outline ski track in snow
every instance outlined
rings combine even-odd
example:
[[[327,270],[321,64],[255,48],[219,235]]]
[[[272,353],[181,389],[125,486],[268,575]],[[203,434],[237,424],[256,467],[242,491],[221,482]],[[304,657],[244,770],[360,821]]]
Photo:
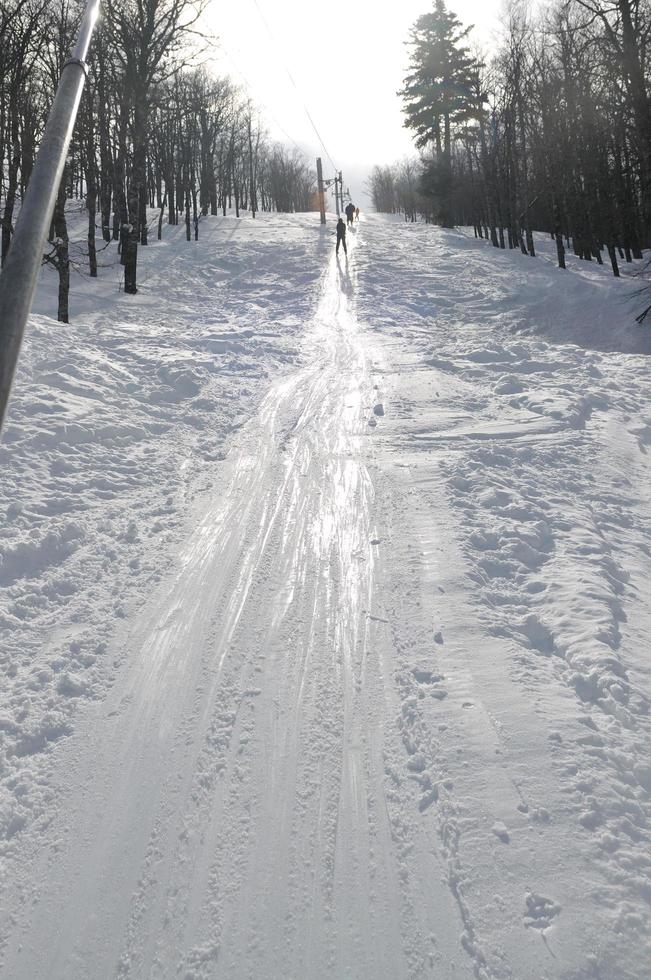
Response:
[[[209,249],[152,248],[150,292],[116,327],[106,316],[68,328],[75,356],[50,343],[51,322],[37,316],[2,453],[9,524],[0,552],[6,696],[0,703],[1,852],[0,975],[14,980],[97,978],[447,980],[644,980],[651,956],[649,665],[649,412],[648,343],[644,332],[621,326],[624,283],[608,283],[593,267],[561,273],[547,261],[494,251],[464,234],[370,218],[351,235],[349,263],[330,258],[315,291],[330,239],[318,236],[313,217],[206,224]]]
[[[213,484],[213,474],[228,451],[228,437],[246,421],[273,374],[297,359],[297,339],[314,308],[314,288],[322,271],[323,251],[314,248],[314,222],[280,220],[261,238],[244,222],[207,218],[198,244],[185,242],[181,229],[166,229],[165,240],[141,250],[141,293],[129,302],[117,289],[121,269],[112,245],[96,283],[73,278],[70,325],[55,324],[43,313],[52,311],[52,279],[43,273],[0,452],[0,511],[6,516],[0,546],[0,670],[5,681],[0,711],[0,850],[10,851],[15,833],[49,818],[50,784],[38,774],[51,747],[74,730],[75,716],[82,702],[102,697],[123,656],[108,645],[121,620],[129,618],[165,574]],[[245,302],[252,260],[261,266],[252,300]]]

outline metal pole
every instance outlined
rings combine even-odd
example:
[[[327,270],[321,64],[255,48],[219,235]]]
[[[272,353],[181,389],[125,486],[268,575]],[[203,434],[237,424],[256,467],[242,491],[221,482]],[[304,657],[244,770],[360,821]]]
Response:
[[[344,207],[343,181],[342,173],[340,170],[339,175],[339,181],[340,203],[341,211],[343,211]]]
[[[325,225],[326,221],[325,204],[325,199],[323,179],[322,164],[321,158],[317,158],[316,163],[317,170],[318,188],[320,215],[320,221],[321,225]]]
[[[99,11],[100,0],[88,0],[74,51],[64,66],[38,154],[0,278],[0,430],[4,420],[13,379],[42,261],[44,242],[46,238],[86,77],[86,57]]]
[[[339,175],[335,174],[334,182],[335,192],[335,201],[337,217],[340,217],[339,197],[338,188],[338,176]]]

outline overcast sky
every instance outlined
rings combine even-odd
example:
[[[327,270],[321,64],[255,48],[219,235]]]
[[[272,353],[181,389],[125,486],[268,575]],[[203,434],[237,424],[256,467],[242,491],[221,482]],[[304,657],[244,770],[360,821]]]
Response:
[[[290,145],[293,140],[311,156],[322,156],[326,177],[334,170],[305,113],[306,106],[334,163],[342,169],[353,199],[363,200],[363,179],[374,164],[391,162],[414,151],[408,131],[403,128],[400,101],[396,95],[406,71],[407,51],[404,44],[411,24],[431,7],[431,0],[330,0],[318,3],[301,0],[213,0],[209,12],[209,25],[218,38],[212,66],[217,73],[227,73],[247,87],[256,103],[260,105],[272,135]],[[502,0],[452,0],[448,5],[465,24],[475,24],[474,41],[488,49]]]

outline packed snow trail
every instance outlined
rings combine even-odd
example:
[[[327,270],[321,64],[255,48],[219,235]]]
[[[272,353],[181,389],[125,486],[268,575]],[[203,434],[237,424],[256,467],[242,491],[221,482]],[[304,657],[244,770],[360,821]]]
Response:
[[[445,964],[450,977],[473,975],[457,941],[462,919],[444,880],[444,868],[421,834],[416,811],[410,821],[387,795],[387,758],[403,754],[394,718],[398,711],[387,647],[375,637],[373,582],[377,533],[372,524],[372,486],[362,456],[372,392],[366,358],[347,299],[354,286],[347,267],[331,260],[308,344],[314,349],[308,366],[276,384],[230,450],[223,483],[179,558],[178,565],[125,636],[130,661],[100,713],[60,751],[60,771],[69,773],[47,849],[35,858],[33,880],[43,884],[26,901],[21,924],[10,938],[3,974],[11,978],[158,977],[374,977],[421,976],[426,962]],[[436,946],[423,951],[419,938],[437,922]]]
[[[315,267],[333,242],[318,236],[317,217],[273,218],[263,221],[207,225],[215,238],[160,265],[153,287],[172,302],[169,322],[145,306],[120,339],[115,385],[121,386],[134,350],[151,382],[145,409],[126,398],[139,384],[118,389],[133,430],[164,419],[170,430],[125,459],[119,475],[152,471],[148,506],[132,489],[134,532],[113,497],[93,502],[111,546],[100,574],[126,568],[118,621],[106,618],[117,599],[90,560],[57,546],[50,566],[28,546],[74,502],[60,495],[76,465],[103,461],[85,449],[89,432],[104,433],[110,386],[98,409],[81,400],[68,371],[24,378],[26,405],[32,383],[50,412],[49,383],[71,393],[55,436],[80,442],[50,462],[52,477],[12,470],[11,477],[51,495],[14,514],[19,539],[0,568],[12,604],[6,618],[16,696],[0,719],[2,791],[8,794],[0,916],[0,976],[5,980],[172,980],[458,980],[646,980],[651,953],[651,766],[648,580],[651,574],[649,334],[627,325],[622,298],[631,287],[569,257],[567,274],[543,257],[498,252],[462,233],[371,218],[350,235],[350,258],[328,261],[314,316],[307,316]],[[186,488],[173,503],[179,526],[172,544],[153,534],[128,561],[148,522],[168,513],[166,470],[175,445]],[[87,570],[91,585],[60,605],[56,646],[45,641],[52,606]],[[84,679],[104,657],[117,665],[107,698],[98,680],[86,705]],[[10,446],[37,445],[47,428],[27,417],[14,423]],[[88,615],[115,631],[107,652],[92,658],[98,635],[81,631]],[[143,570],[176,542],[177,555],[154,578]],[[230,437],[215,411],[230,396]],[[86,550],[92,554],[94,518],[85,520]],[[218,323],[218,305],[234,312],[228,324]],[[240,428],[238,421],[254,401],[258,408]],[[254,360],[266,344],[273,362]],[[30,663],[40,639],[44,662]]]

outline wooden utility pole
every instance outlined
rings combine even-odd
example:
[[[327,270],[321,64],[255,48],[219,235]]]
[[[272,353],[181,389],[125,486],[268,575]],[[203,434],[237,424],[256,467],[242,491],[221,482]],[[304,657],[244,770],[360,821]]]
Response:
[[[324,186],[323,180],[322,163],[321,158],[317,158],[316,163],[317,170],[318,188],[320,215],[320,223],[324,226],[326,222]]]

